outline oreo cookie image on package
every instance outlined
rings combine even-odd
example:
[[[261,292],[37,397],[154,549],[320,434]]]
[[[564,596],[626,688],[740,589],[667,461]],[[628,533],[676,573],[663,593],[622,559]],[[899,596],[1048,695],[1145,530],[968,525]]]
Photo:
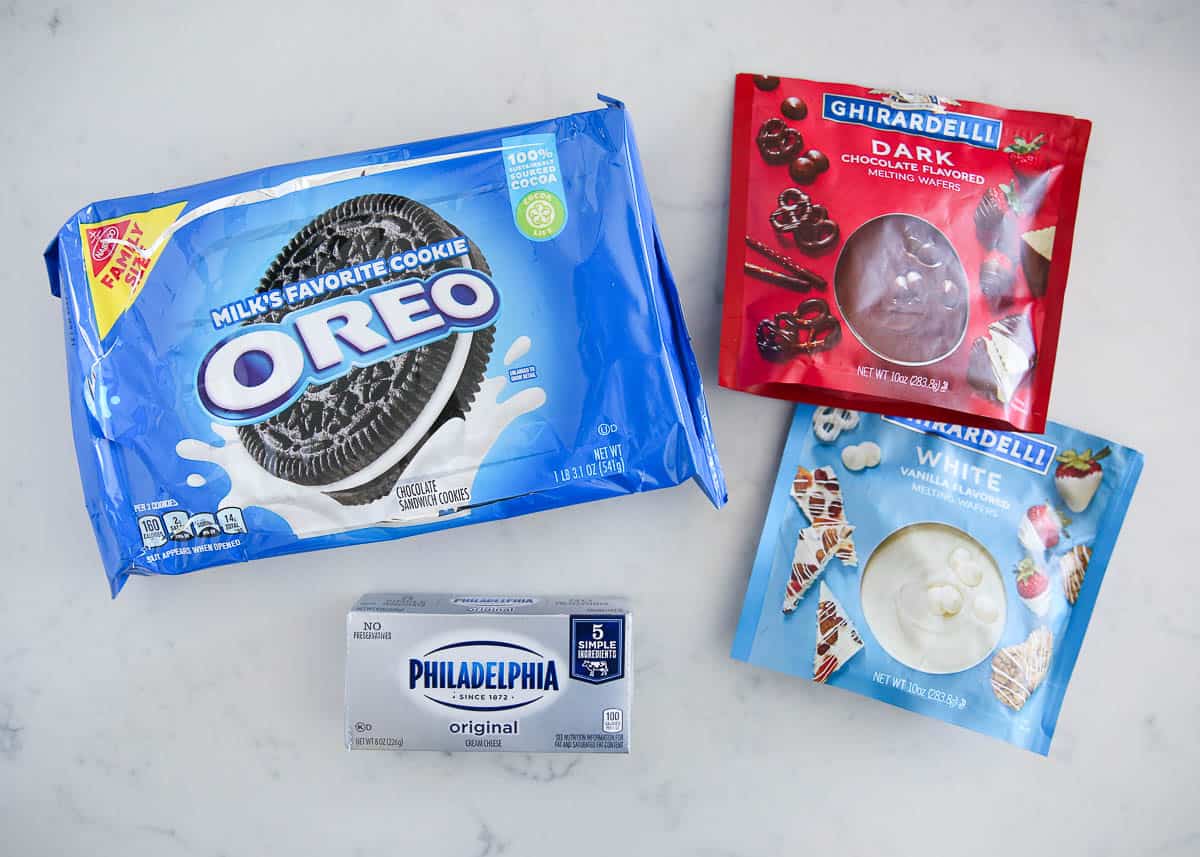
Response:
[[[275,476],[301,485],[318,487],[343,504],[355,505],[375,501],[390,491],[420,448],[447,420],[464,418],[479,390],[493,345],[494,327],[457,334],[377,363],[352,368],[347,374],[305,392],[294,404],[267,420],[237,429],[242,442],[256,461]],[[370,195],[351,199],[325,212],[297,234],[272,263],[259,287],[260,294],[291,283],[454,238],[459,232],[429,208],[413,200],[393,195]],[[469,253],[423,264],[407,273],[424,278],[446,268],[459,267],[490,273],[481,251],[468,241]],[[296,303],[297,308],[322,302],[333,292]],[[285,312],[276,309],[263,318],[277,323]],[[367,286],[352,285],[340,294],[355,294]]]
[[[177,574],[231,562],[389,539],[696,481],[716,507],[726,498],[699,374],[645,185],[627,110],[606,98],[604,108],[519,126],[264,169],[177,190],[93,203],[68,220],[45,252],[52,293],[63,300],[72,427],[86,505],[113,594],[133,575]]]

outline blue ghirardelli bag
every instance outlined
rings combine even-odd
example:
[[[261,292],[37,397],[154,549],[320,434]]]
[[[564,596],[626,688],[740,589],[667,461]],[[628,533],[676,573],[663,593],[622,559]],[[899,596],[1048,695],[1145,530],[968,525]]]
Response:
[[[735,658],[847,689],[988,734],[1043,754],[1047,753],[1064,695],[1119,531],[1142,468],[1141,453],[1052,422],[1040,436],[803,405],[796,409],[754,563],[732,652]]]
[[[618,101],[604,108],[526,125],[264,169],[188,188],[91,204],[67,221],[45,253],[53,293],[63,300],[72,423],[86,502],[114,595],[130,574],[171,574],[260,557],[394,538],[696,480],[717,507],[726,498],[700,379],[645,185],[627,112]]]

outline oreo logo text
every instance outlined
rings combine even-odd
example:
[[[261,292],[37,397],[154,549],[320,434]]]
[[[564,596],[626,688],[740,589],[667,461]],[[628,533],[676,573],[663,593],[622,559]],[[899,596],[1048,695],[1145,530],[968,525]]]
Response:
[[[499,312],[500,294],[489,277],[479,271],[457,268],[442,271],[425,280],[411,279],[385,284],[290,312],[277,323],[258,323],[245,326],[213,347],[201,361],[197,379],[197,391],[203,407],[219,421],[235,425],[255,423],[272,416],[295,402],[309,386],[327,382],[358,366],[366,366],[447,337],[453,333],[479,330],[491,324]]]

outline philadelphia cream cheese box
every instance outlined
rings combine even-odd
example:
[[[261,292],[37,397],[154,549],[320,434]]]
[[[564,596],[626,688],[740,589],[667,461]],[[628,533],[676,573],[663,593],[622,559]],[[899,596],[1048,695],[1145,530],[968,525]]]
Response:
[[[632,616],[621,599],[509,597],[379,593],[364,595],[348,614],[345,722],[347,748],[400,750],[629,753],[632,686]]]

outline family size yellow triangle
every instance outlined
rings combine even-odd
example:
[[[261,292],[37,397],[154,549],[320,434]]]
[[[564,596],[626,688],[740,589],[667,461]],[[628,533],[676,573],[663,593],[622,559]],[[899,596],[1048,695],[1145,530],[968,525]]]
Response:
[[[86,272],[98,331],[101,338],[105,337],[122,314],[134,303],[167,242],[158,240],[175,221],[187,202],[181,202],[140,212],[126,214],[100,222],[80,225]]]

